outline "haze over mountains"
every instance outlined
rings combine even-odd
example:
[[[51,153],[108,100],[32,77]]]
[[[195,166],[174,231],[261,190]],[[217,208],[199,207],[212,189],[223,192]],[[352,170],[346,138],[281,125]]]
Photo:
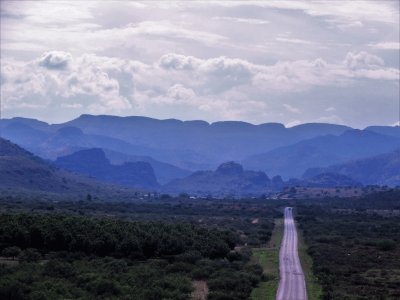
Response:
[[[324,168],[314,168],[308,169],[302,177],[306,179],[317,175],[328,172],[342,174],[348,176],[366,185],[372,185],[376,184],[381,185],[400,186],[400,151],[398,150],[391,153],[383,154],[363,159],[355,160],[340,164],[334,165]]]
[[[191,194],[202,195],[208,194],[221,196],[224,195],[240,196],[253,195],[260,195],[280,190],[283,185],[282,179],[278,176],[274,177],[272,180],[263,172],[244,170],[242,166],[234,162],[227,162],[222,164],[214,171],[198,171],[185,178],[174,180],[164,186],[163,191],[171,193],[178,193],[183,192]]]
[[[281,175],[283,179],[300,178],[307,171],[306,176],[302,179],[311,182],[310,177],[316,177],[317,184],[321,181],[328,183],[352,183],[398,185],[399,162],[400,136],[400,128],[387,126],[370,126],[363,130],[357,130],[343,125],[327,124],[304,124],[288,128],[281,124],[271,123],[256,125],[243,122],[218,122],[210,124],[204,121],[157,120],[145,117],[127,117],[82,115],[78,118],[62,124],[48,124],[35,119],[17,118],[0,120],[1,136],[45,159],[54,161],[61,167],[88,175],[95,175],[97,179],[129,186],[156,189],[162,184],[167,191],[176,191],[189,192],[199,188],[217,192],[214,185],[219,185],[221,190],[240,193],[252,190],[258,193],[259,189],[274,190],[274,185],[270,179],[277,175]],[[218,166],[229,161],[241,163],[242,172],[236,172],[234,176],[220,173]],[[355,164],[351,161],[357,161],[357,168],[349,167],[329,167],[332,165]],[[378,160],[386,160],[387,167],[381,169],[382,163],[372,163]],[[359,175],[372,173],[380,175],[372,176]],[[319,174],[332,174],[327,177]],[[94,159],[92,166],[89,159]]]
[[[80,195],[86,198],[87,194],[107,196],[114,196],[125,194],[125,196],[136,191],[130,190],[108,184],[100,184],[93,179],[58,168],[16,145],[0,137],[0,188],[3,192],[8,190],[14,193],[21,192],[47,192],[55,194],[61,194]]]
[[[103,150],[96,148],[94,149],[82,150],[67,156],[59,157],[54,163],[61,168],[71,171],[87,175],[106,182],[110,182],[121,185],[136,188],[149,189],[147,190],[157,189],[159,185],[155,176],[154,171],[150,164],[144,161],[128,162],[118,165],[114,165],[107,159]]]

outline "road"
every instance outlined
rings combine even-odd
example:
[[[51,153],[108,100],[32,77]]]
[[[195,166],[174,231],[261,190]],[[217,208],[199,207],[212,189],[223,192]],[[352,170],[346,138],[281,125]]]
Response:
[[[280,272],[280,280],[276,300],[307,300],[307,294],[303,271],[300,262],[298,254],[298,237],[292,213],[292,208],[286,206],[284,213],[284,234],[279,256]]]

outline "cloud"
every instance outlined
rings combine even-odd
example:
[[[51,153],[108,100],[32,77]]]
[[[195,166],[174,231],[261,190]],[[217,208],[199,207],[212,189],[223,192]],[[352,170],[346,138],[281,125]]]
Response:
[[[301,124],[303,123],[299,120],[294,120],[292,121],[291,121],[285,124],[285,127],[288,128],[296,126]]]
[[[135,68],[129,62],[90,55],[84,55],[73,60],[71,54],[61,51],[52,51],[44,54],[40,59],[25,63],[13,61],[2,61],[2,77],[6,78],[2,83],[1,90],[4,101],[4,108],[7,109],[19,107],[21,103],[33,105],[38,108],[53,106],[58,106],[66,108],[87,108],[93,112],[97,111],[120,112],[131,107],[132,94],[121,94],[121,76],[131,78],[130,70]],[[54,70],[63,70],[63,72],[54,72]],[[72,103],[80,103],[80,107]]]
[[[301,112],[301,110],[288,104],[283,104],[283,105],[287,111],[288,109],[288,111],[293,113],[300,114]]]
[[[79,109],[83,107],[82,104],[78,103],[63,103],[62,102],[61,107],[71,109],[71,108],[74,109]]]
[[[333,20],[338,24],[353,24],[358,21],[378,22],[387,23],[397,23],[399,22],[398,18],[399,14],[396,2],[384,1],[359,0],[357,1],[312,1],[290,0],[277,0],[273,1],[260,1],[246,2],[250,5],[252,3],[259,6],[290,10],[299,10],[311,16],[320,17],[325,17],[329,21]],[[243,2],[233,2],[232,5],[243,5]]]
[[[187,56],[173,53],[169,53],[164,55],[159,59],[158,64],[161,68],[167,69],[182,70],[193,70],[193,69],[201,64],[201,60],[198,59],[192,56]]]
[[[331,115],[327,116],[323,116],[314,120],[315,123],[322,123],[339,124],[344,124],[344,121],[339,116],[335,115]]]
[[[46,68],[51,69],[63,69],[67,68],[72,59],[71,53],[67,53],[62,51],[51,51],[43,54],[43,55],[39,60],[39,65]]]
[[[352,70],[361,69],[368,69],[372,68],[375,69],[380,67],[384,65],[384,60],[379,57],[375,55],[370,54],[366,52],[362,51],[357,53],[349,52],[346,56],[344,63],[348,68]]]
[[[356,28],[362,28],[364,27],[364,23],[360,21],[352,21],[344,22],[344,23],[341,21],[338,22],[338,21],[334,19],[335,20],[328,20],[328,22],[330,22],[336,26],[343,31]]]
[[[213,20],[232,21],[231,22],[245,23],[255,25],[262,25],[269,24],[270,22],[266,20],[262,19],[252,18],[247,18],[229,17],[213,17]]]
[[[316,43],[311,41],[300,39],[286,38],[282,37],[278,37],[274,40],[276,40],[280,42],[284,42],[296,44],[311,45],[315,45]]]
[[[336,111],[336,108],[331,106],[331,107],[326,108],[325,111],[328,112],[332,112]]]
[[[400,50],[400,43],[398,42],[379,42],[381,43],[369,44],[368,45],[368,46],[376,49],[389,50]]]
[[[177,113],[192,114],[194,119],[200,114],[215,119],[255,119],[265,120],[274,116],[271,109],[282,112],[282,107],[290,113],[303,114],[304,110],[282,101],[276,108],[272,100],[287,97],[302,97],[298,95],[321,87],[347,87],[366,79],[375,80],[397,81],[399,77],[399,70],[385,67],[384,62],[380,57],[364,52],[349,52],[342,62],[334,63],[319,58],[312,60],[279,61],[273,64],[258,64],[246,60],[222,56],[209,58],[202,58],[173,53],[165,54],[150,64],[134,60],[88,54],[74,57],[69,53],[60,51],[47,52],[40,58],[28,62],[9,60],[2,62],[1,74],[2,80],[1,92],[5,111],[23,107],[41,108],[58,107],[69,110],[91,113],[109,113],[153,115],[155,111],[171,116]],[[320,121],[343,122],[337,115],[320,118]],[[333,112],[333,108],[328,108],[326,112]]]

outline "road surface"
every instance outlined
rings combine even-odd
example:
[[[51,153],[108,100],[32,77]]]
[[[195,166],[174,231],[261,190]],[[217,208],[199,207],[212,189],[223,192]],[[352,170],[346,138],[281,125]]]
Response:
[[[280,280],[276,300],[307,300],[307,296],[304,276],[298,254],[298,240],[297,233],[292,213],[292,208],[286,206],[284,213],[284,234],[279,256],[280,272]]]

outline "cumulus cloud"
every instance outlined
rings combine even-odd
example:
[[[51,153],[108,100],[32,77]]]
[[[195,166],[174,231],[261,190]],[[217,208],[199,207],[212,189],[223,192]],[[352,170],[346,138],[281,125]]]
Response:
[[[179,102],[184,101],[182,102],[187,102],[194,98],[196,96],[193,90],[188,88],[186,88],[180,84],[175,84],[169,88],[166,95],[169,99],[173,99],[173,102]]]
[[[158,65],[162,68],[166,69],[183,70],[192,70],[196,67],[200,65],[201,61],[201,60],[196,58],[192,56],[187,56],[173,53],[169,53],[164,55],[159,59]]]
[[[44,54],[40,59],[25,63],[13,61],[3,61],[2,74],[6,79],[1,86],[2,95],[5,109],[18,107],[21,103],[34,105],[36,108],[58,105],[62,107],[75,109],[84,107],[96,111],[118,112],[131,108],[132,95],[127,94],[123,95],[117,75],[132,78],[132,74],[123,69],[129,68],[130,64],[120,60],[106,59],[95,56],[85,55],[72,60],[71,54],[59,51],[52,51]],[[62,72],[54,72],[54,70],[65,70]],[[83,103],[78,105],[79,100]]]
[[[384,65],[384,60],[379,57],[375,55],[370,54],[366,52],[362,51],[357,53],[349,52],[346,56],[344,63],[348,68],[352,70],[363,69],[375,69],[379,68]]]
[[[271,108],[269,100],[287,95],[293,95],[320,87],[348,86],[362,79],[396,81],[399,77],[399,70],[385,67],[384,62],[380,57],[364,52],[348,53],[343,61],[336,63],[328,62],[320,58],[312,60],[280,61],[270,65],[253,63],[246,60],[221,56],[207,59],[173,53],[166,54],[151,63],[87,54],[73,58],[68,52],[47,52],[40,59],[27,62],[9,60],[3,62],[1,71],[2,81],[1,91],[5,110],[20,107],[47,107],[58,106],[69,110],[96,113],[150,114],[155,110],[173,113],[180,111],[190,110],[211,115],[218,119],[241,119],[248,118],[267,119]],[[280,106],[290,113],[303,114],[303,111],[287,102],[281,102]],[[325,117],[327,121],[340,121],[336,115]],[[334,108],[327,108],[326,112],[333,112]]]
[[[39,60],[39,65],[46,68],[51,69],[63,69],[67,68],[70,63],[72,59],[72,58],[71,54],[66,52],[60,51],[51,51],[43,54],[43,55]]]

